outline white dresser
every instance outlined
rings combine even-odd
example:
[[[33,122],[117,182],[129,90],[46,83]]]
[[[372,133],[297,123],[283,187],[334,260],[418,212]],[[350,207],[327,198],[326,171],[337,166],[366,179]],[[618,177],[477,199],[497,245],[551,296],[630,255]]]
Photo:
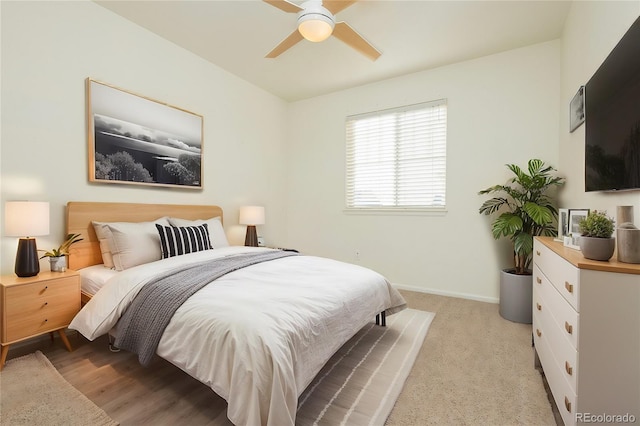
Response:
[[[622,423],[625,418],[640,423],[640,265],[616,262],[615,256],[608,262],[586,260],[579,251],[568,248],[548,237],[536,237],[534,244],[533,295],[533,330],[537,366],[542,367],[555,401],[566,425],[581,423]]]

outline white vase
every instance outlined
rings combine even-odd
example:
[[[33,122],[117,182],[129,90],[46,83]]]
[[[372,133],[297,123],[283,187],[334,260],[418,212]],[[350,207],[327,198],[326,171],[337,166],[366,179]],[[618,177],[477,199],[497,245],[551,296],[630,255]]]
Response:
[[[49,258],[50,264],[50,270],[53,272],[65,272],[67,267],[67,261],[66,256],[61,256],[57,257],[51,257]]]

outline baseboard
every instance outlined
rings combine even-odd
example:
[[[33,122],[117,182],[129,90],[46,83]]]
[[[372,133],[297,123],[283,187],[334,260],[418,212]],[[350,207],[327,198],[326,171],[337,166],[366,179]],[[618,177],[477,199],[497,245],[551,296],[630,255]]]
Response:
[[[480,296],[472,294],[457,292],[452,292],[436,289],[412,286],[404,285],[402,284],[392,283],[392,286],[397,289],[417,292],[422,293],[433,294],[443,296],[453,297],[472,300],[496,304],[499,303],[499,298],[488,297]]]

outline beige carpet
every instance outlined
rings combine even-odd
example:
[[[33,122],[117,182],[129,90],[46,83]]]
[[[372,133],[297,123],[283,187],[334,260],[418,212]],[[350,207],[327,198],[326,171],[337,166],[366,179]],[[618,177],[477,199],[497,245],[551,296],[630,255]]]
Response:
[[[387,426],[468,425],[510,426],[514,425],[555,426],[556,422],[539,372],[534,367],[534,357],[531,343],[532,331],[531,325],[514,323],[500,317],[497,304],[412,292],[402,292],[410,308],[433,311],[436,315],[421,351],[395,407],[387,421]]]
[[[0,424],[10,426],[18,425],[77,426],[83,426],[87,425],[98,426],[119,425],[102,410],[67,382],[43,354],[38,352],[7,361],[6,366],[0,374]]]
[[[334,355],[300,397],[296,421],[296,425],[383,425],[392,409],[418,354],[433,318],[433,313],[409,309],[388,317],[386,327],[376,326],[372,323],[362,329]]]

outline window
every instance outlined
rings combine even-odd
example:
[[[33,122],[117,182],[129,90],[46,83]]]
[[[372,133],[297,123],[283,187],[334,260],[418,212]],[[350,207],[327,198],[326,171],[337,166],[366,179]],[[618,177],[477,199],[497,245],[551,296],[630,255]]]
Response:
[[[421,104],[347,117],[346,128],[346,209],[387,210],[405,210],[444,209],[446,198],[446,122],[447,110],[446,99]]]

